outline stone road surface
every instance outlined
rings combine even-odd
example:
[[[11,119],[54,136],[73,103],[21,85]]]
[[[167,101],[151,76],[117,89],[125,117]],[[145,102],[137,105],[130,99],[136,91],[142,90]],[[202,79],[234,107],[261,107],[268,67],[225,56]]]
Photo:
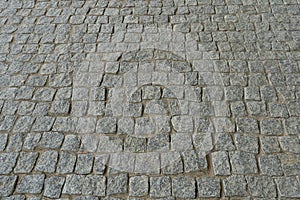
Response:
[[[158,199],[300,199],[300,0],[70,0],[0,0],[0,200],[73,199],[77,200]]]

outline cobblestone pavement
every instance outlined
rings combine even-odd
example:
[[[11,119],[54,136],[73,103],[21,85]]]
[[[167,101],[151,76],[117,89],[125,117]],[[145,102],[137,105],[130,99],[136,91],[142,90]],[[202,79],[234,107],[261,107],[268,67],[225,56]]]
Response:
[[[77,200],[158,199],[300,199],[300,194],[300,28],[300,0],[70,0],[0,0],[0,200],[73,199]]]

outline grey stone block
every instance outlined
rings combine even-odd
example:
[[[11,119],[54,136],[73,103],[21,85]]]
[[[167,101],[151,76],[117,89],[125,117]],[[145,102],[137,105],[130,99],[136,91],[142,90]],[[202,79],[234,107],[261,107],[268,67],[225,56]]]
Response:
[[[255,197],[268,198],[273,198],[277,197],[276,191],[276,187],[274,181],[271,177],[263,176],[258,177],[250,176],[246,176],[247,186],[248,184],[248,189],[250,194]]]
[[[236,196],[240,197],[244,197],[248,195],[248,193],[246,187],[247,185],[245,177],[241,175],[232,175],[223,180],[225,196],[230,197]]]
[[[216,175],[229,175],[231,174],[230,169],[229,159],[228,154],[227,152],[213,152],[212,155],[212,161],[214,173]]]
[[[19,157],[18,160],[17,164],[14,169],[14,172],[17,173],[30,173],[34,166],[37,158],[38,158],[38,153],[36,152],[21,152]]]
[[[235,134],[234,137],[235,137],[236,145],[238,150],[247,152],[252,153],[258,154],[259,150],[258,139],[258,137],[254,136],[243,135],[239,134]]]
[[[66,180],[63,189],[62,194],[69,194],[67,195],[77,194],[77,195],[82,193],[82,186],[84,178],[84,176],[82,175],[77,175],[71,174],[66,176]]]
[[[108,177],[107,186],[107,195],[109,195],[122,194],[127,193],[128,187],[127,189],[128,179],[128,175],[126,174],[119,174],[121,175],[112,176]]]
[[[0,176],[0,195],[3,197],[12,195],[13,191],[14,191],[14,187],[16,183],[17,179],[17,176],[13,175],[9,176]]]
[[[37,174],[33,175],[27,175],[22,178],[16,189],[17,192],[19,193],[23,193],[36,194],[41,193],[43,187],[45,176],[44,174]]]
[[[277,155],[266,155],[264,156],[260,156],[258,161],[260,169],[263,175],[264,174],[270,176],[279,176],[283,175],[283,169],[282,171],[280,160]]]
[[[95,175],[87,175],[84,179],[82,191],[83,196],[84,195],[90,195],[101,196],[105,196],[106,188],[106,178],[105,176]]]
[[[146,176],[134,176],[129,179],[129,195],[132,196],[145,196],[147,195],[149,191],[148,192],[149,184],[149,178]]]
[[[58,176],[54,176],[45,179],[45,187],[43,195],[46,197],[51,198],[59,198],[61,194],[63,185],[65,181],[65,178],[63,177]]]
[[[258,173],[257,165],[256,160],[254,154],[241,151],[233,151],[235,152],[230,152],[229,155],[232,168],[232,172],[236,174],[249,174]]]
[[[11,173],[14,167],[17,160],[18,154],[19,153],[1,153],[0,156],[0,174],[7,174]]]
[[[54,172],[56,168],[56,165],[58,157],[58,152],[53,150],[49,151],[46,151],[42,153],[38,159],[34,170],[37,171],[43,172],[50,173]]]
[[[278,189],[280,198],[281,197],[293,197],[295,198],[300,197],[300,188],[299,179],[296,177],[280,177],[278,178],[275,179]]]
[[[57,166],[57,172],[63,174],[68,173],[72,173],[74,170],[76,159],[76,155],[63,151],[60,154]]]
[[[166,176],[163,176],[159,177],[150,177],[150,197],[153,198],[160,198],[169,197],[171,194],[171,181],[170,177]]]
[[[57,132],[44,132],[41,139],[39,143],[41,148],[47,148],[51,149],[60,148],[61,145],[63,141],[64,137],[65,136],[61,133]]]
[[[92,154],[79,154],[77,157],[76,167],[75,168],[75,172],[78,174],[89,174],[91,171],[93,166],[93,162],[94,158]]]
[[[221,186],[220,179],[214,178],[198,178],[196,179],[197,183],[198,193],[198,197],[203,198],[211,198],[216,197],[214,198],[220,197],[221,190]]]
[[[172,178],[172,194],[174,197],[181,198],[195,198],[195,182],[194,178],[189,177],[185,177],[179,176],[181,177],[176,177]]]

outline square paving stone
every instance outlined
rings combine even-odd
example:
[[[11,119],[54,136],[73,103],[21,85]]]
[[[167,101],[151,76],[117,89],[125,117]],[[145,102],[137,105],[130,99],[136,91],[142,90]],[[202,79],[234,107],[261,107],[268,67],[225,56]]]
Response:
[[[87,175],[84,180],[83,184],[82,193],[84,195],[90,195],[101,196],[105,196],[106,188],[106,178],[105,176],[95,175]]]
[[[74,151],[74,152],[78,151],[80,143],[80,138],[76,135],[66,135],[61,149],[63,150]]]
[[[50,198],[59,198],[61,194],[62,188],[65,181],[65,179],[64,177],[54,176],[53,177],[47,178],[46,177],[45,183],[44,196]]]
[[[212,161],[214,173],[216,175],[229,175],[231,174],[230,169],[229,158],[228,153],[223,151],[218,151],[220,152],[213,152],[212,155]]]
[[[77,175],[71,174],[66,176],[66,180],[63,189],[62,194],[66,194],[70,195],[75,194],[81,194],[82,192],[82,186],[84,178],[84,176],[82,175]]]
[[[62,151],[60,154],[57,166],[57,172],[60,173],[64,174],[68,173],[72,173],[74,170],[76,159],[76,155],[71,153],[65,152],[67,151]]]
[[[257,165],[255,157],[255,155],[251,153],[248,153],[240,151],[233,151],[235,152],[230,152],[229,155],[232,168],[232,172],[236,174],[249,174],[256,173],[258,172]]]
[[[261,132],[262,134],[269,135],[282,135],[284,132],[281,120],[275,119],[264,119],[260,122]]]
[[[38,157],[38,152],[21,152],[19,157],[18,160],[16,167],[14,168],[14,172],[17,173],[27,173],[31,172]]]
[[[150,197],[153,198],[162,198],[167,197],[171,195],[171,181],[170,177],[166,176],[161,176],[163,177],[150,177]]]
[[[129,182],[129,195],[132,196],[146,196],[148,193],[149,184],[148,181],[149,178],[146,176],[133,176],[135,177],[130,177]]]
[[[183,162],[181,156],[178,152],[174,152],[170,151],[172,152],[165,152],[161,153],[161,165],[162,173],[165,174],[178,174],[183,172]]]
[[[46,175],[40,174],[36,174],[34,175],[27,175],[23,177],[17,187],[16,192],[20,193],[24,193],[35,194],[41,193],[43,187],[45,176]]]
[[[13,175],[9,176],[0,176],[0,196],[5,197],[3,196],[8,196],[12,194],[14,190],[14,186],[15,186],[17,180],[17,176]]]
[[[107,186],[107,195],[123,194],[128,192],[127,191],[128,175],[126,174],[119,174],[121,175],[113,176],[108,177]]]
[[[173,178],[172,179],[172,194],[174,197],[181,198],[195,198],[195,182],[194,178],[188,177],[175,177]]]
[[[257,154],[259,150],[258,139],[259,138],[255,136],[251,136],[239,134],[235,134],[234,137],[235,137],[236,145],[238,150],[247,152],[251,153],[255,153]]]
[[[64,136],[62,133],[56,132],[44,132],[42,136],[41,141],[39,143],[41,148],[48,148],[52,149],[59,148],[63,142]]]
[[[278,189],[280,198],[281,197],[293,197],[295,198],[300,197],[300,189],[299,178],[295,177],[280,177],[278,178],[275,179]]]
[[[257,120],[253,118],[238,118],[237,121],[237,125],[238,131],[246,133],[259,133],[259,130]]]
[[[135,168],[136,169],[134,169],[136,173],[147,174],[159,174],[160,170],[160,164],[159,153],[153,152],[149,152],[151,153],[141,153],[136,155]]]
[[[269,198],[273,198],[277,197],[276,191],[276,187],[274,181],[271,177],[263,176],[258,177],[250,176],[246,176],[246,179],[248,187],[249,192],[252,196],[256,197]]]
[[[198,197],[203,198],[201,197],[209,198],[216,197],[220,197],[221,190],[221,186],[220,179],[215,178],[211,178],[207,177],[208,178],[198,178],[196,179],[197,183],[198,193]]]
[[[227,197],[231,197],[235,196],[242,197],[249,195],[248,194],[246,187],[247,184],[246,181],[245,177],[241,175],[232,175],[223,180],[225,196]]]
[[[46,172],[50,173],[55,171],[56,167],[57,159],[58,159],[58,155],[57,151],[52,150],[50,151],[46,151],[41,154],[38,159],[35,167],[35,171]]]
[[[13,168],[14,167],[17,160],[18,154],[19,153],[0,153],[0,174],[8,174],[12,172]]]
[[[79,154],[77,157],[76,167],[75,168],[75,172],[78,174],[89,174],[91,171],[93,166],[93,162],[94,158],[92,154]]]
[[[260,156],[258,160],[259,166],[262,173],[263,174],[270,176],[279,176],[283,175],[283,169],[282,171],[280,160],[277,155],[262,155],[264,156]]]

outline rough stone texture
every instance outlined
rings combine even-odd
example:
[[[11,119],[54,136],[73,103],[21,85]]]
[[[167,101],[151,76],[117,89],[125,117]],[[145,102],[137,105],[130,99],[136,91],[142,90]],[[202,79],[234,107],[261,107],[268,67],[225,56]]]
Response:
[[[220,197],[220,193],[221,187],[220,179],[214,178],[198,178],[196,179],[197,183],[198,193],[198,197],[202,198],[219,197]]]
[[[17,186],[16,191],[19,193],[23,193],[36,194],[41,193],[44,183],[45,175],[41,174],[37,174],[35,175],[27,175],[22,178],[20,182]]]
[[[53,177],[47,178],[46,177],[45,183],[45,187],[43,195],[46,197],[51,198],[59,198],[61,194],[62,188],[65,181],[65,179],[64,177],[54,176]]]
[[[299,198],[300,147],[299,142],[300,124],[299,11],[300,0],[272,0],[268,1],[242,0],[130,0],[48,1],[20,0],[0,1],[0,199],[21,200],[25,199],[36,200],[44,198],[85,200],[92,199],[196,199],[216,198],[231,199],[272,199]]]
[[[181,198],[195,198],[195,181],[193,178],[185,177],[175,177],[173,178],[172,179],[172,193],[174,197]]]
[[[162,198],[167,197],[171,195],[171,181],[170,177],[166,176],[161,176],[163,177],[151,177],[150,180],[150,197],[153,198]]]

